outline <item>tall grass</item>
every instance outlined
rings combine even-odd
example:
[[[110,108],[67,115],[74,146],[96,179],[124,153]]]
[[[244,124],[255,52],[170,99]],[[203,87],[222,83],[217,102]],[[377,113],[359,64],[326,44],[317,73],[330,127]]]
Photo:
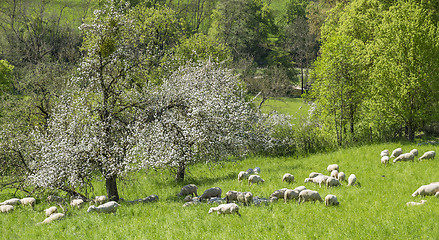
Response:
[[[399,239],[416,238],[427,239],[436,238],[439,227],[436,222],[439,215],[439,199],[432,197],[420,197],[412,198],[411,194],[421,185],[439,180],[438,160],[431,160],[399,163],[386,166],[381,165],[379,153],[386,148],[391,150],[401,145],[405,152],[417,147],[421,154],[428,150],[438,150],[437,147],[390,143],[346,149],[326,154],[318,154],[302,158],[291,157],[277,158],[255,157],[239,161],[231,161],[218,165],[199,164],[190,167],[186,181],[177,185],[170,174],[166,171],[139,172],[131,175],[131,181],[119,185],[121,197],[130,200],[156,194],[160,197],[159,202],[139,205],[122,205],[116,214],[86,214],[86,206],[80,210],[69,208],[65,219],[47,225],[35,226],[45,218],[43,210],[50,206],[41,200],[34,209],[18,206],[14,212],[0,215],[2,237],[6,239],[182,239],[228,239],[232,237],[244,239],[326,239],[330,238],[353,239]],[[206,203],[182,209],[183,200],[175,195],[184,184],[197,183],[199,194],[211,187],[217,186],[223,190],[223,198],[228,190],[251,191],[255,196],[268,197],[275,190],[286,187],[291,188],[303,185],[310,189],[317,190],[323,198],[328,194],[335,194],[340,202],[339,207],[325,207],[324,203],[307,203],[299,205],[294,202],[283,203],[282,201],[265,206],[241,206],[240,210],[242,217],[235,215],[220,216],[206,213],[213,206]],[[310,172],[315,171],[325,173],[327,164],[337,163],[346,174],[355,174],[361,186],[348,187],[346,183],[341,187],[328,189],[303,182]],[[262,169],[260,176],[265,179],[265,183],[252,186],[237,181],[237,172],[257,166]],[[290,184],[281,182],[282,175],[288,172],[295,175],[296,183]],[[406,207],[405,202],[427,199],[427,204],[420,206]],[[95,195],[103,194],[103,182],[96,182]],[[5,200],[6,194],[0,193],[0,200]]]

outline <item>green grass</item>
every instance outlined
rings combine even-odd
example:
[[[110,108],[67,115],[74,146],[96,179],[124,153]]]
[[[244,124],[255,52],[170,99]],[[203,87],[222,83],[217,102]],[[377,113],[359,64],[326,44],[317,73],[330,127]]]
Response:
[[[231,161],[218,165],[209,165],[201,164],[190,167],[185,182],[177,185],[168,172],[135,173],[127,183],[119,184],[120,196],[129,200],[156,194],[161,198],[157,203],[134,205],[122,205],[116,214],[86,214],[86,207],[79,210],[69,208],[66,219],[47,225],[36,227],[36,223],[44,219],[44,209],[50,206],[41,200],[33,210],[28,207],[17,207],[15,211],[9,214],[0,214],[1,232],[6,239],[206,239],[229,239],[233,237],[244,239],[325,239],[333,238],[346,239],[435,239],[439,230],[439,226],[436,222],[439,214],[439,199],[434,197],[412,198],[411,194],[421,185],[439,180],[439,163],[437,159],[420,162],[405,162],[384,166],[380,164],[379,152],[386,148],[391,150],[401,145],[404,150],[408,151],[416,147],[421,154],[428,150],[438,151],[437,147],[405,144],[390,143],[339,150],[331,153],[314,155],[303,158],[290,157],[278,158],[252,157],[241,161]],[[216,186],[223,190],[223,198],[228,190],[249,191],[260,197],[268,197],[274,190],[286,187],[291,188],[303,185],[310,189],[317,190],[323,198],[328,194],[335,194],[341,204],[337,207],[325,207],[324,203],[307,203],[303,204],[278,202],[267,206],[242,206],[240,210],[242,217],[234,215],[219,216],[215,214],[206,214],[212,205],[206,203],[182,209],[183,200],[175,195],[184,184],[195,183],[200,194],[206,189]],[[354,172],[362,187],[341,186],[333,189],[320,188],[310,183],[302,183],[311,171],[325,172],[327,164],[337,163],[348,176]],[[265,183],[250,187],[237,181],[237,172],[257,166],[262,169],[260,176],[265,179]],[[281,176],[287,172],[294,174],[297,182],[291,185],[281,182]],[[422,206],[407,207],[405,203],[409,201],[418,201],[425,198],[428,202]],[[104,194],[103,183],[98,181],[95,188],[96,195]],[[0,193],[0,201],[5,200],[10,194]]]
[[[302,98],[277,98],[275,99],[268,99],[262,106],[261,111],[265,113],[268,113],[274,110],[280,113],[285,114],[291,115],[294,117],[304,116],[308,114],[308,109],[309,111],[310,107],[307,103],[306,104]],[[261,100],[256,101],[259,103],[260,101]]]

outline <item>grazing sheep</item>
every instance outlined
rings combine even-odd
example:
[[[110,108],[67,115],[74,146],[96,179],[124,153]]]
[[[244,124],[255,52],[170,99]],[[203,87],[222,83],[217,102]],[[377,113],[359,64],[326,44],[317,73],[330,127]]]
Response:
[[[325,198],[325,204],[327,207],[330,206],[335,206],[339,205],[339,203],[336,196],[334,195],[328,194]]]
[[[390,159],[389,156],[385,156],[381,157],[381,163],[385,165],[386,166],[389,162]]]
[[[286,204],[288,200],[292,200],[293,199],[297,200],[301,191],[295,190],[287,189],[284,194],[284,201]]]
[[[290,174],[291,173],[288,173],[284,174],[282,178],[282,182],[287,181],[285,182],[292,183],[294,182],[294,175]]]
[[[321,197],[317,191],[309,190],[302,190],[299,195],[298,202],[299,204],[302,203],[309,201],[314,201],[312,202],[318,201],[323,202],[322,198]]]
[[[322,184],[326,184],[326,182],[329,177],[329,176],[324,175],[320,175],[314,178],[309,178],[305,179],[305,182],[309,182],[308,181],[315,183],[313,184],[319,184],[320,188]]]
[[[159,197],[157,195],[153,194],[149,196],[148,197],[134,200],[130,201],[125,201],[129,204],[136,204],[141,203],[154,202],[159,200]],[[187,195],[184,200],[187,201],[192,201],[191,195]]]
[[[315,178],[315,177],[323,175],[322,173],[313,172],[309,174],[309,178]]]
[[[73,207],[77,207],[79,209],[81,208],[84,203],[85,202],[81,199],[73,199],[70,203],[71,206]]]
[[[229,202],[237,201],[238,199],[238,194],[241,192],[235,191],[231,191],[233,190],[229,191],[226,194],[226,198],[225,196],[226,202],[227,203],[231,203]]]
[[[53,195],[49,195],[47,198],[47,202],[50,203],[55,203],[64,204],[65,202],[65,200],[61,197]]]
[[[254,173],[253,169],[251,168],[247,169],[246,171],[249,175]]]
[[[21,204],[25,206],[26,205],[30,205],[28,206],[34,207],[36,203],[36,199],[32,197],[26,197],[28,198],[24,198],[20,200]]]
[[[238,202],[242,203],[247,206],[251,204],[253,201],[253,194],[250,192],[239,192],[237,196],[237,198]]]
[[[235,213],[239,216],[241,216],[239,212],[239,207],[237,204],[233,203],[229,203],[227,204],[220,204],[219,206],[210,208],[208,213],[216,212],[219,214],[231,214]]]
[[[339,166],[336,164],[330,164],[332,165],[328,165],[327,170],[328,172],[332,172],[334,170],[339,170]]]
[[[417,189],[412,195],[412,197],[414,197],[418,195],[423,196],[428,196],[435,195],[438,191],[439,193],[439,184],[437,183],[430,183],[432,184],[424,185],[422,186]]]
[[[436,191],[435,197],[438,198],[439,198],[439,190],[437,193]]]
[[[338,177],[337,179],[341,182],[346,180],[346,176],[344,172],[339,172]]]
[[[194,184],[191,184],[187,185],[181,188],[181,191],[176,195],[180,196],[184,196],[189,195],[193,196],[195,196],[193,195],[198,196],[197,193],[197,189],[198,189],[196,185]]]
[[[300,192],[307,189],[306,188],[305,186],[299,186],[294,189],[292,189]]]
[[[253,171],[255,174],[259,174],[261,171],[262,170],[258,167],[255,167],[253,170]]]
[[[185,207],[197,205],[201,204],[201,202],[196,200],[197,201],[193,201],[187,202],[184,204],[183,203],[183,207]]]
[[[417,159],[420,161],[426,159],[434,159],[435,157],[435,151],[427,151],[429,152],[425,152],[420,158]]]
[[[13,211],[14,210],[14,206],[10,205],[1,205],[0,208],[0,212],[4,213],[8,213]]]
[[[65,217],[65,214],[63,213],[54,213],[48,217],[44,220],[41,222],[36,224],[38,225],[45,224],[53,222],[51,221],[59,220]]]
[[[14,198],[7,200],[1,203],[0,202],[0,206],[3,205],[19,205],[21,204],[21,200],[17,198]]]
[[[45,209],[45,213],[46,217],[48,217],[54,213],[57,213],[58,211],[56,206],[51,206],[53,207],[49,207],[48,209]]]
[[[111,201],[104,204],[97,206],[99,207],[94,206],[90,206],[87,211],[87,213],[94,212],[92,211],[99,213],[115,213],[117,209],[120,205],[116,202],[115,201]]]
[[[238,181],[240,182],[244,180],[244,179],[248,179],[249,175],[246,171],[241,171],[240,173],[239,171],[238,177]]]
[[[264,181],[260,176],[256,175],[250,175],[248,179],[248,185],[250,186],[254,184],[254,183],[259,184],[259,182],[262,182],[263,184]]]
[[[402,148],[396,148],[392,153],[390,157],[390,158],[397,157],[403,153],[403,152]]]
[[[285,191],[289,189],[286,188],[281,188],[283,189],[276,190],[269,196],[271,197],[284,198]]]
[[[348,186],[353,186],[355,184],[356,180],[357,180],[355,175],[353,174],[351,174],[348,179]]]
[[[333,177],[329,177],[326,181],[326,186],[327,188],[332,187],[340,186],[342,184],[337,179]]]
[[[278,197],[270,197],[269,200],[270,203],[277,202],[278,201]]]
[[[258,206],[262,204],[267,205],[269,204],[269,201],[265,198],[260,198],[257,196],[253,198],[253,202],[255,206]]]
[[[409,153],[405,153],[400,155],[393,160],[393,163],[395,163],[399,161],[410,161],[408,160],[414,161],[414,154],[410,152]]]
[[[192,201],[192,196],[191,195],[187,195],[184,199],[185,202],[189,202]]]
[[[221,188],[217,187],[213,187],[213,188],[208,189],[204,191],[204,192],[200,197],[200,201],[204,200],[205,199],[209,199],[213,197],[217,197],[221,198],[221,194],[222,192]]]
[[[428,202],[426,200],[422,200],[419,202],[407,202],[406,205],[409,206],[415,206],[422,205],[426,202]]]
[[[383,150],[380,155],[382,156],[380,157],[389,156],[389,150],[385,149],[387,150]]]
[[[418,156],[418,150],[417,149],[413,149],[409,152],[412,153],[413,153],[414,156]]]
[[[102,204],[106,202],[107,202],[108,198],[107,200],[107,196],[103,195],[101,196],[96,196],[94,200],[95,203],[98,204]]]
[[[339,174],[338,170],[333,170],[330,175],[332,177],[336,178],[337,179],[338,178],[338,174]]]

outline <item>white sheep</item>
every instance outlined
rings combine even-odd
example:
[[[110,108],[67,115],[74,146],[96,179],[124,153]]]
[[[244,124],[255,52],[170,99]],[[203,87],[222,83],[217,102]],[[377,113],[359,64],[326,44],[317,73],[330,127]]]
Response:
[[[26,205],[30,205],[28,206],[34,207],[36,203],[36,199],[32,197],[26,197],[28,198],[24,198],[20,200],[21,204],[25,206]]]
[[[389,156],[389,151],[390,150],[386,149],[382,151],[380,155],[381,157],[388,156]]]
[[[59,220],[65,217],[65,214],[63,213],[54,213],[48,217],[44,220],[41,222],[36,224],[38,225],[45,224],[53,222],[51,221]]]
[[[337,179],[341,182],[346,180],[346,174],[343,172],[339,172],[338,177]]]
[[[410,152],[408,153],[401,154],[393,160],[393,163],[395,163],[399,161],[414,161],[414,154]]]
[[[102,204],[106,202],[107,202],[108,199],[107,196],[103,195],[101,196],[96,196],[94,200],[95,203],[98,204]]]
[[[237,201],[238,199],[238,194],[241,192],[235,191],[231,191],[233,190],[229,191],[226,193],[226,197],[225,198],[227,203],[234,202],[232,201]]]
[[[338,170],[335,170],[331,171],[331,172],[330,176],[335,178],[338,179],[338,174],[339,174]]]
[[[314,201],[312,202],[318,201],[323,202],[322,198],[321,197],[317,191],[309,190],[304,190],[299,193],[298,204],[303,203],[309,201]]]
[[[331,194],[328,194],[325,198],[325,205],[328,206],[335,206],[339,205],[339,203],[336,196]]]
[[[257,176],[261,171],[261,169],[259,167],[255,167],[253,170],[253,171]]]
[[[438,198],[439,198],[439,190],[437,193],[436,191],[435,197]]]
[[[416,206],[426,204],[424,203],[428,201],[424,200],[421,200],[420,202],[407,202],[406,205],[409,206]]]
[[[269,196],[271,197],[284,198],[284,194],[286,190],[289,190],[286,188],[281,188],[283,189],[276,190]]]
[[[339,170],[339,168],[338,164],[330,164],[332,165],[328,165],[327,170],[328,172],[332,172],[334,170]]]
[[[318,176],[313,178],[309,178],[305,179],[305,182],[309,182],[308,181],[315,183],[313,184],[319,184],[320,188],[322,184],[326,184],[326,182],[329,177],[329,176],[324,175],[320,175]]]
[[[93,205],[88,208],[87,213],[94,212],[92,211],[99,213],[115,213],[117,209],[120,205],[116,202],[115,201],[111,201],[104,204],[97,206],[99,207],[93,206]]]
[[[295,190],[287,189],[284,194],[284,202],[287,203],[287,201],[294,199],[297,200],[301,191],[297,190]]]
[[[0,212],[4,213],[8,213],[13,211],[14,210],[14,206],[10,205],[0,205]]]
[[[261,181],[262,183],[265,182],[260,176],[256,175],[250,175],[248,179],[248,185],[250,186],[254,184],[254,183],[259,184]]]
[[[79,209],[81,208],[84,203],[85,202],[81,199],[73,199],[70,203],[71,206],[73,207],[77,207]]]
[[[435,195],[438,191],[439,193],[439,184],[437,183],[430,183],[432,184],[424,185],[422,186],[417,189],[412,195],[412,197],[416,197],[417,195],[424,196],[428,196]]]
[[[435,151],[427,151],[429,152],[425,152],[420,158],[417,159],[420,161],[426,159],[434,159],[435,157]]]
[[[326,181],[326,186],[327,188],[332,187],[340,186],[341,184],[338,179],[337,179],[333,177],[329,177]]]
[[[180,192],[176,195],[180,196],[184,196],[189,195],[193,196],[195,196],[193,195],[198,196],[197,193],[197,189],[198,189],[196,185],[194,184],[190,184],[182,187]]]
[[[393,151],[390,157],[390,158],[397,157],[403,153],[403,152],[402,148],[397,148],[394,150]]]
[[[239,207],[237,204],[233,203],[229,203],[227,204],[220,204],[219,206],[210,208],[208,213],[216,212],[219,214],[231,214],[235,213],[239,216],[241,216],[239,212]]]
[[[237,196],[237,198],[238,202],[243,203],[243,204],[248,206],[249,205],[253,202],[253,194],[250,192],[239,192]]]
[[[249,175],[246,171],[241,171],[240,173],[239,171],[238,177],[238,181],[240,182],[244,180],[244,179],[248,179]]]
[[[300,192],[307,189],[306,188],[305,186],[299,186],[294,189],[292,189]]]
[[[388,164],[390,159],[389,156],[385,156],[381,157],[381,163],[385,165],[387,165]]]
[[[417,149],[413,149],[409,152],[412,153],[413,153],[414,156],[418,156],[418,150]]]
[[[357,180],[355,175],[353,174],[351,174],[348,179],[348,186],[353,186],[355,184],[356,180]]]
[[[282,182],[286,181],[288,183],[293,183],[294,181],[294,175],[290,174],[291,173],[287,173],[285,174],[284,174],[282,178]]]
[[[4,202],[0,203],[0,205],[20,205],[21,203],[20,199],[16,198],[12,198],[12,199],[5,200]]]
[[[314,172],[313,172],[309,174],[309,178],[314,178],[318,176],[323,175],[322,173]]]
[[[45,214],[47,218],[48,217],[54,213],[57,213],[58,211],[56,206],[52,206],[45,210]]]
[[[205,199],[209,199],[213,197],[217,197],[221,198],[221,194],[222,192],[221,188],[217,187],[213,187],[213,188],[208,189],[204,191],[204,192],[200,197],[200,201],[204,200]]]

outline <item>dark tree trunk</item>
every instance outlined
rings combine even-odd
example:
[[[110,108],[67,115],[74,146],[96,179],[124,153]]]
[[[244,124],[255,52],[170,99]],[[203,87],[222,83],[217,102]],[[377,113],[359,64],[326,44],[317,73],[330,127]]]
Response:
[[[117,178],[116,176],[113,176],[106,178],[106,186],[107,196],[110,201],[119,201],[119,198],[117,186]]]
[[[184,181],[185,171],[185,165],[184,163],[180,163],[178,168],[177,171],[175,178],[175,181],[178,182],[182,182]]]

